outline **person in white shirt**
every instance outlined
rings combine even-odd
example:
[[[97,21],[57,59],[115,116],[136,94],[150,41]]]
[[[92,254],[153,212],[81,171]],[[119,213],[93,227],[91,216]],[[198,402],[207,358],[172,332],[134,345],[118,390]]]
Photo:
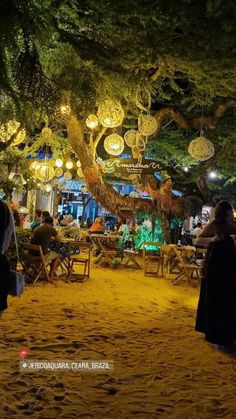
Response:
[[[191,234],[192,240],[193,245],[196,245],[197,239],[199,237],[203,230],[202,223],[198,222],[196,227],[192,230]]]

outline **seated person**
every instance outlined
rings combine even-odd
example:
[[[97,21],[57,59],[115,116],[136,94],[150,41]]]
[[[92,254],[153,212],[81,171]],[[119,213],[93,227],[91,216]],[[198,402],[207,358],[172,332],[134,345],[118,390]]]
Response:
[[[196,245],[196,240],[202,232],[203,230],[202,223],[200,222],[198,222],[196,227],[192,230],[191,235],[193,245]]]
[[[31,242],[33,244],[41,246],[45,259],[46,264],[50,264],[50,279],[52,280],[59,263],[59,255],[55,252],[49,250],[49,243],[51,239],[58,241],[60,241],[60,237],[57,232],[53,226],[53,218],[47,215],[44,219],[42,224],[34,230],[33,236]]]
[[[45,217],[49,217],[50,215],[49,211],[45,210],[43,211],[42,212],[42,221],[43,221]]]
[[[31,224],[31,226],[30,226],[32,231],[40,225],[41,225],[42,221],[42,210],[40,209],[36,209],[35,214],[34,220]]]
[[[92,226],[91,226],[89,230],[90,234],[104,234],[105,230],[105,227],[103,218],[99,217],[98,216],[95,220],[95,221]]]
[[[72,214],[68,214],[64,215],[64,216],[60,223],[61,226],[69,226],[71,222],[72,223],[73,222],[73,218]]]

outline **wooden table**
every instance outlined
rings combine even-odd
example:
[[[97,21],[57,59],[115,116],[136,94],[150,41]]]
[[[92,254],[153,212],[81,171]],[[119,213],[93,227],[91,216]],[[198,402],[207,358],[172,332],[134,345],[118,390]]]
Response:
[[[165,259],[167,267],[167,270],[165,275],[166,277],[173,272],[173,271],[178,265],[178,261],[176,260],[176,256],[174,251],[174,247],[178,249],[182,256],[186,257],[187,259],[191,259],[196,251],[196,247],[192,246],[180,246],[176,244],[170,244],[168,245],[163,245],[161,248],[161,252]]]
[[[112,268],[114,268],[114,258],[119,255],[119,252],[118,241],[120,237],[119,235],[115,235],[109,234],[111,235],[99,234],[92,234],[89,236],[93,244],[97,246],[100,251],[100,253],[96,260],[94,262],[95,265],[99,266],[107,264]]]
[[[139,254],[139,252],[134,250],[124,250],[124,262],[123,266],[128,266],[130,262],[131,265],[129,265],[138,269],[141,269],[141,265],[138,263],[136,259]]]

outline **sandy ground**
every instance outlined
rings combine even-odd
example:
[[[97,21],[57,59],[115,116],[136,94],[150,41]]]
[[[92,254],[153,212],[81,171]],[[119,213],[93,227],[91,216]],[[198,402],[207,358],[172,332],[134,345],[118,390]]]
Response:
[[[144,277],[142,271],[124,270],[94,269],[88,282],[68,284],[59,281],[57,285],[39,284],[34,287],[29,286],[22,298],[9,298],[9,308],[1,321],[0,364],[0,419],[11,418],[62,418],[66,419],[87,418],[115,419],[120,418],[175,418],[181,419],[236,418],[236,359],[213,350],[194,329],[196,308],[199,290],[184,285],[172,286],[170,280]],[[83,359],[106,359],[114,361],[114,370],[109,372],[47,371],[38,371],[30,372],[19,369],[19,349],[26,349],[30,359],[56,361],[65,359],[75,361]]]

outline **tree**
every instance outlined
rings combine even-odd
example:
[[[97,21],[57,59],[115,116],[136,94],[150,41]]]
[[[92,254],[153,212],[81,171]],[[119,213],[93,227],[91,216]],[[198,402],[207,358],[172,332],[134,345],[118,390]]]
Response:
[[[236,6],[233,0],[223,4],[220,0],[140,1],[129,0],[125,2],[91,0],[78,2],[74,0],[40,2],[36,0],[11,2],[0,4],[0,33],[1,37],[0,90],[2,98],[0,116],[3,122],[14,116],[25,126],[32,141],[37,131],[45,122],[57,129],[55,110],[62,105],[70,105],[72,112],[66,123],[69,141],[81,161],[83,173],[89,190],[98,201],[113,212],[119,213],[124,206],[136,210],[156,212],[166,221],[166,214],[170,209],[168,199],[161,199],[162,195],[171,197],[169,180],[160,181],[149,176],[134,180],[138,186],[151,192],[152,202],[122,197],[116,193],[99,172],[93,153],[99,149],[104,137],[104,129],[97,133],[95,142],[90,142],[85,131],[84,119],[91,112],[95,112],[98,102],[109,95],[121,101],[125,110],[124,127],[135,126],[139,112],[149,109],[155,115],[158,122],[158,129],[148,145],[148,152],[156,157],[167,174],[171,176],[172,182],[186,194],[197,194],[204,202],[211,198],[207,185],[206,173],[213,167],[219,169],[229,182],[233,178],[229,168],[236,161],[230,150],[234,148],[236,63],[235,56],[235,26]],[[214,158],[203,164],[190,161],[187,152],[187,145],[202,127],[207,136],[214,139],[216,153]],[[192,170],[186,174],[183,169],[186,160]]]

